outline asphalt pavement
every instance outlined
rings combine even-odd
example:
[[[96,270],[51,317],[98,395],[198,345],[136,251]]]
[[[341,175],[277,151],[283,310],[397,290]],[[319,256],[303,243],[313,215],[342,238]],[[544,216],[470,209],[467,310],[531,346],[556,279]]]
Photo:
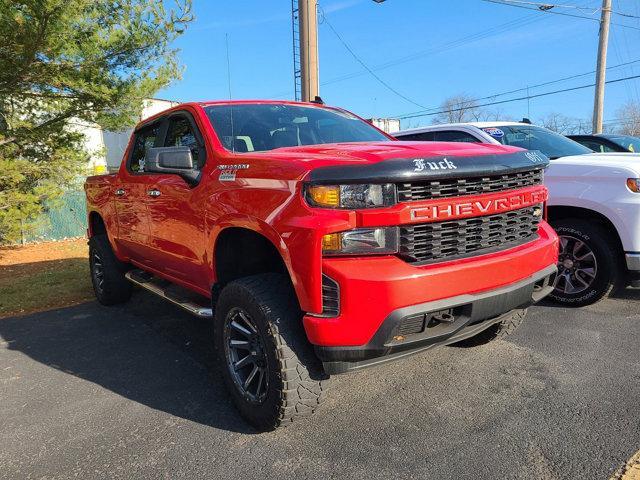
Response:
[[[320,411],[310,418],[274,432],[258,434],[245,425],[232,406],[217,371],[212,349],[210,325],[140,291],[128,305],[109,308],[92,303],[0,321],[0,478],[206,478],[219,479],[348,478],[493,479],[497,478],[606,479],[640,448],[640,291],[629,290],[622,297],[577,311],[548,305],[532,308],[524,325],[509,339],[473,349],[444,347],[360,372],[333,377],[329,398]]]

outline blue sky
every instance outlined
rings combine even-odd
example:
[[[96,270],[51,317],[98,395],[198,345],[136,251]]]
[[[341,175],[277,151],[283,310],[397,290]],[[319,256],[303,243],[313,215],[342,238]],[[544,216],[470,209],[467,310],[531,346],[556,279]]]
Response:
[[[319,0],[327,20],[364,63],[375,71],[380,78],[413,103],[401,98],[378,81],[355,60],[320,15],[319,36],[321,95],[327,104],[342,106],[364,117],[393,117],[422,110],[418,105],[436,108],[446,97],[462,93],[477,98],[592,71],[595,67],[598,26],[597,22],[500,5],[479,0],[434,1],[430,0],[388,0],[381,5],[369,0]],[[232,97],[237,98],[293,98],[292,36],[289,0],[262,0],[216,1],[194,0],[196,19],[176,45],[185,68],[183,79],[158,93],[157,97],[185,101],[229,98],[225,36],[229,41]],[[514,119],[529,115],[534,120],[553,112],[584,119],[591,117],[593,88],[491,107]],[[613,15],[612,22],[631,26],[635,29],[612,25],[608,59],[610,66],[640,59],[640,19]],[[618,108],[627,101],[640,101],[640,79],[606,86],[605,120],[613,119]],[[534,94],[593,83],[593,74],[573,80],[528,90]],[[601,0],[564,0],[559,4],[593,7],[593,10],[557,9],[562,12],[588,16],[600,6]],[[614,11],[640,16],[639,0],[613,0]],[[610,70],[607,78],[611,79],[640,74],[640,62]],[[403,128],[432,123],[432,116],[402,121]],[[526,91],[495,100],[522,96]]]

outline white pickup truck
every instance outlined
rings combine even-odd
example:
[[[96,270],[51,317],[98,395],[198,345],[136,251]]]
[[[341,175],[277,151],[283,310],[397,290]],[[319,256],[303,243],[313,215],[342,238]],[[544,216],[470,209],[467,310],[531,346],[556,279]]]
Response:
[[[479,122],[437,125],[393,133],[397,139],[409,141],[475,142],[516,146],[530,150],[539,150],[553,160],[545,175],[545,183],[549,189],[548,218],[560,236],[559,274],[551,297],[562,304],[578,307],[594,303],[615,291],[629,285],[640,286],[640,155],[631,153],[594,153],[589,149],[569,139],[544,128],[525,123],[507,122]]]

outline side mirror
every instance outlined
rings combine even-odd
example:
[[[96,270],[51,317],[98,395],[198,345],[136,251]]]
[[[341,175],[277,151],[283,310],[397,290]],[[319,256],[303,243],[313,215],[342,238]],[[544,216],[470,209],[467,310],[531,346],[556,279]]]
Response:
[[[144,171],[165,174],[176,174],[184,178],[188,183],[193,184],[197,182],[199,178],[200,172],[194,168],[192,155],[189,147],[183,146],[176,146],[174,147],[160,147],[147,149],[145,156]]]

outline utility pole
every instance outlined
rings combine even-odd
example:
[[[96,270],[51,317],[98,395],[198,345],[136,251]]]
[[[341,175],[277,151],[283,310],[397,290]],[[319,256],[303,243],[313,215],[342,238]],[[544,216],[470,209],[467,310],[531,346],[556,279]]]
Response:
[[[593,118],[593,134],[602,133],[603,127],[604,103],[607,54],[612,4],[612,0],[603,0],[599,33],[599,40],[596,75],[596,83]]]
[[[318,53],[317,9],[317,0],[298,0],[299,29],[300,41],[301,87],[301,101],[308,102],[314,100],[316,96],[319,96],[319,76]]]

